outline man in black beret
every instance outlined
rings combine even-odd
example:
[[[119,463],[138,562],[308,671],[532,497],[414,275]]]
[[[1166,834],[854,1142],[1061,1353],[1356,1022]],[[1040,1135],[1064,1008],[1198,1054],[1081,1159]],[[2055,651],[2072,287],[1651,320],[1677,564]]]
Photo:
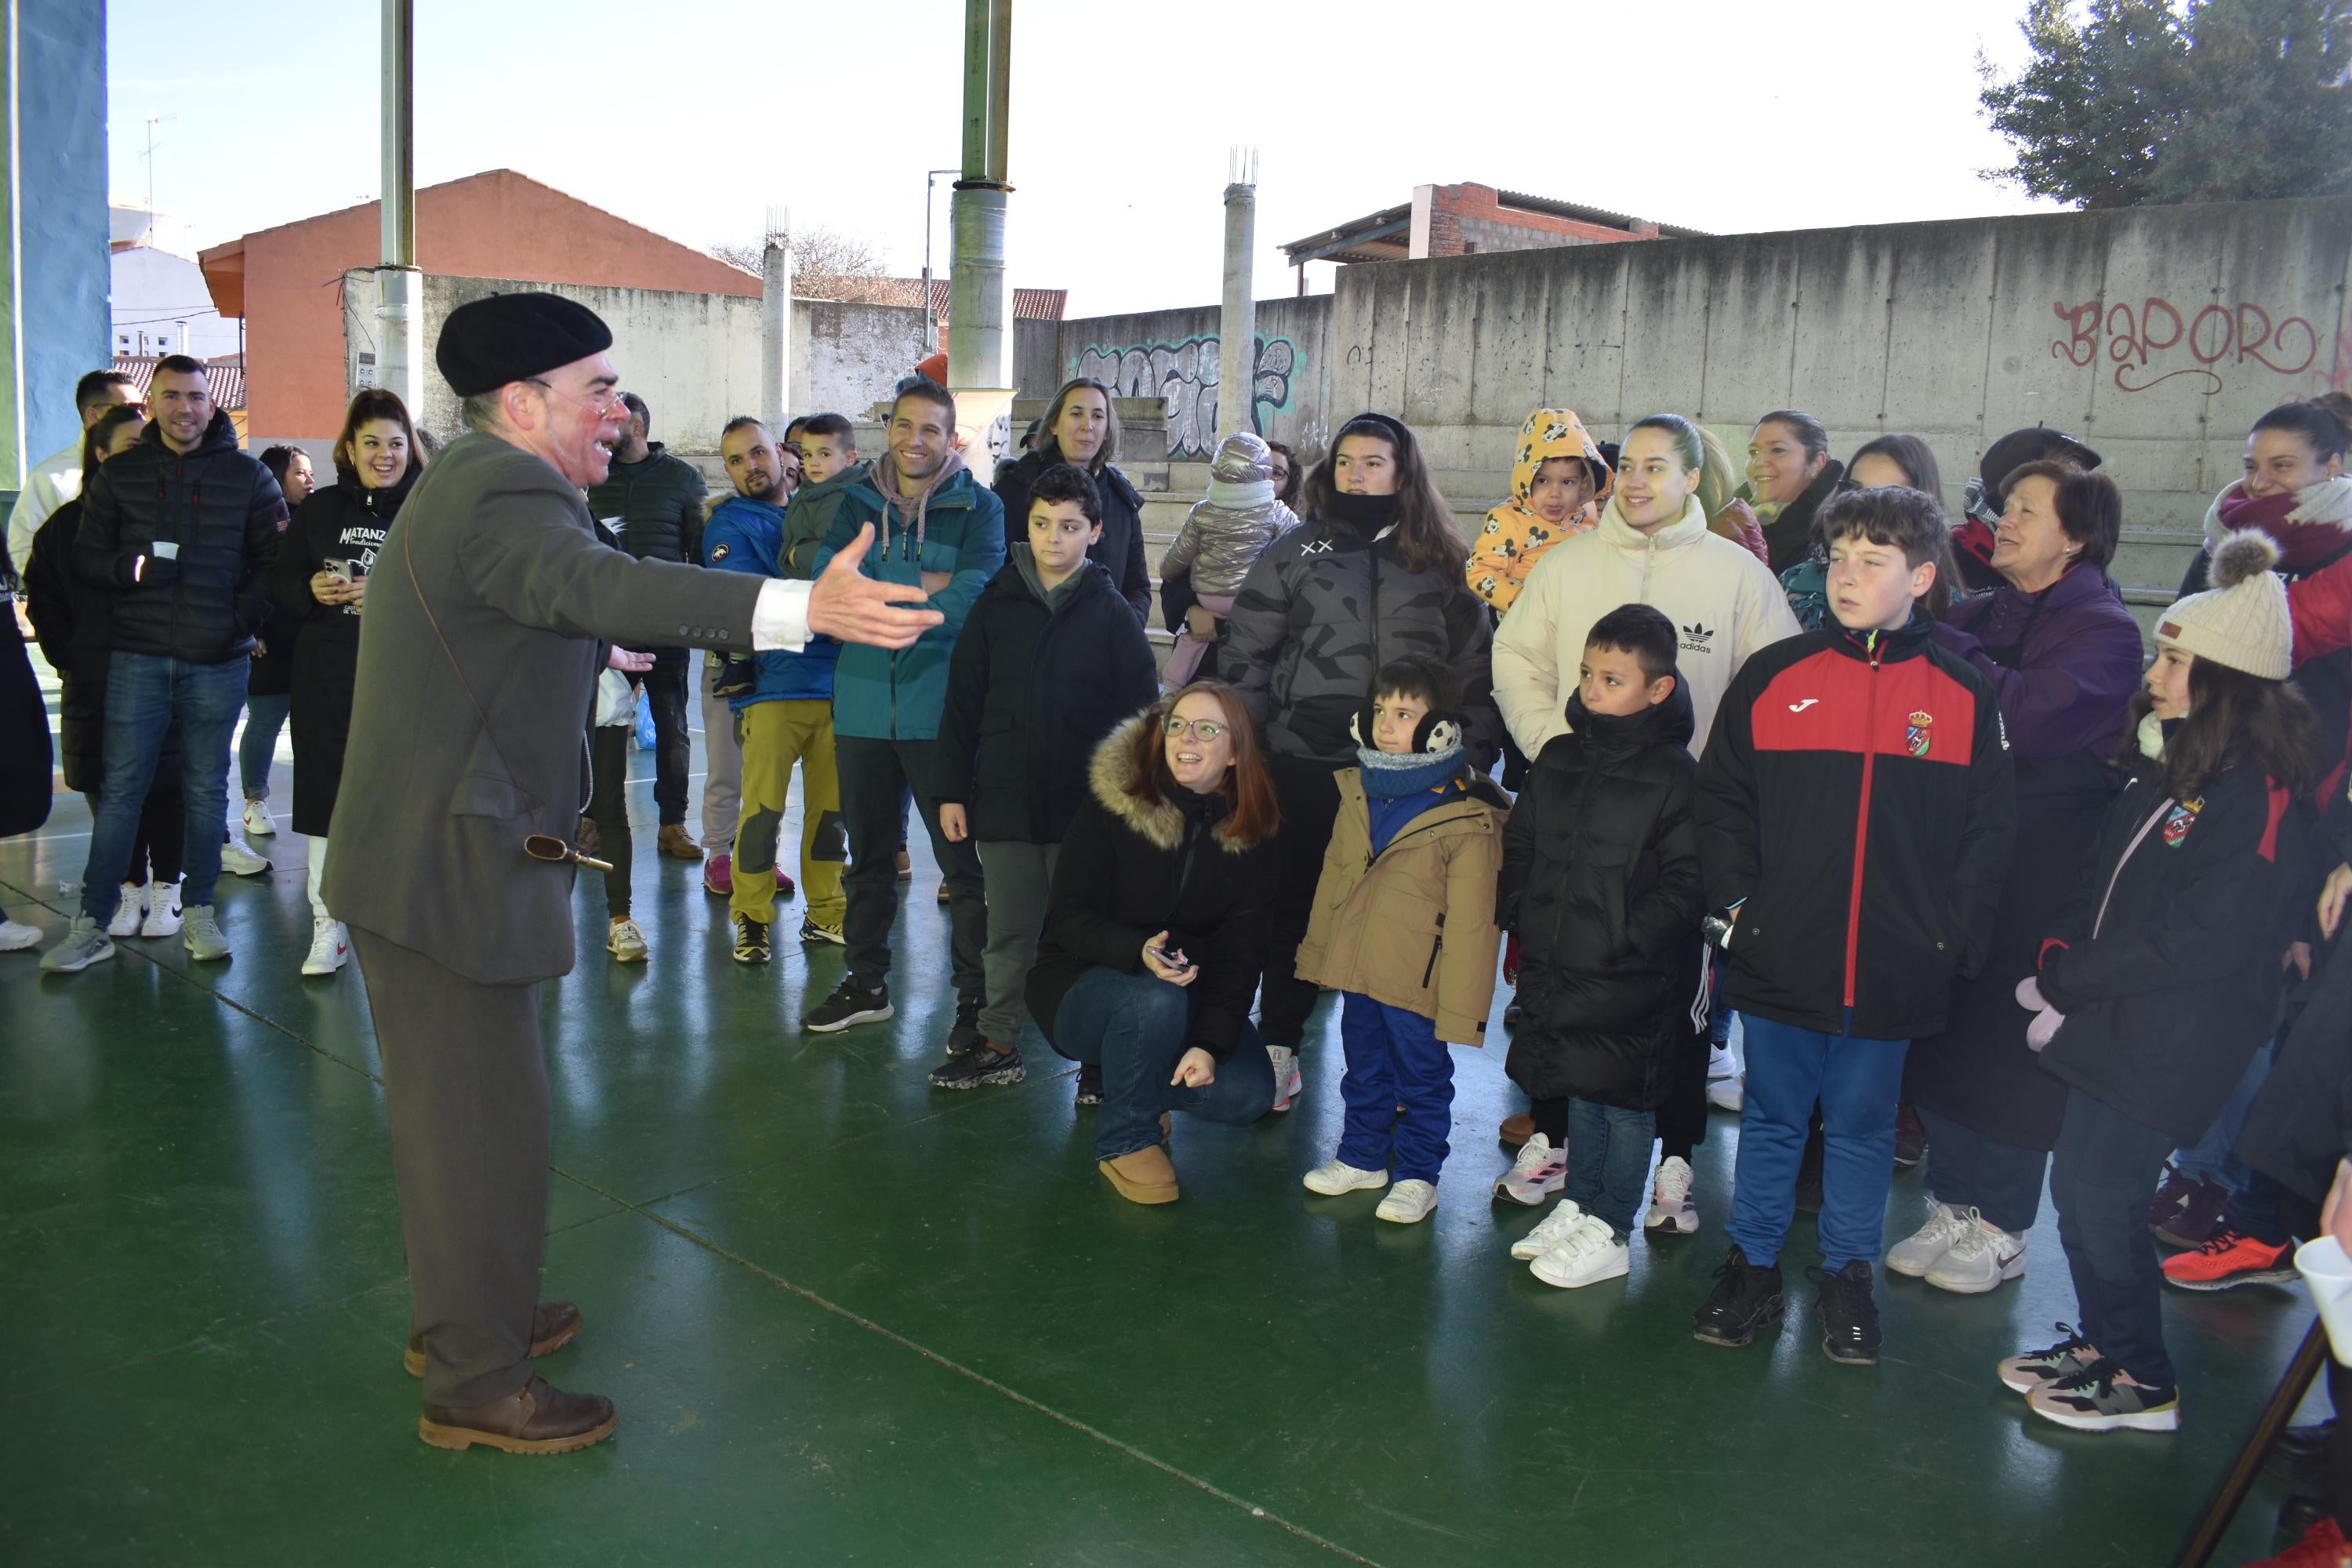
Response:
[[[338,820],[357,825],[329,864],[325,893],[352,931],[376,1026],[413,1297],[407,1367],[425,1379],[420,1436],[434,1446],[554,1454],[588,1447],[615,1428],[609,1399],[551,1388],[530,1365],[579,1333],[582,1316],[569,1302],[536,1302],[548,1198],[550,1115],[536,986],[573,967],[570,845],[582,812],[583,739],[600,668],[645,668],[650,658],[621,650],[668,644],[738,651],[801,647],[813,633],[897,648],[940,620],[919,591],[856,574],[872,530],[814,583],[789,583],[635,558],[599,541],[583,491],[604,479],[625,418],[606,324],[580,304],[549,293],[489,296],[449,313],[436,354],[469,427],[424,470],[383,543],[372,582]]]

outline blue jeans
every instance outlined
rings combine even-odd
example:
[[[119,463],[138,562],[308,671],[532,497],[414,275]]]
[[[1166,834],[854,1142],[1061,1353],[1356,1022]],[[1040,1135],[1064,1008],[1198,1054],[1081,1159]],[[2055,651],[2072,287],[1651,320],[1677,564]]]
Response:
[[[1348,1165],[1370,1171],[1392,1168],[1395,1179],[1437,1182],[1447,1153],[1454,1086],[1449,1047],[1436,1037],[1433,1021],[1410,1010],[1387,1005],[1358,994],[1343,994],[1341,1033],[1346,1066],[1342,1085],[1343,1129],[1338,1157]]]
[[[288,721],[290,710],[290,694],[248,695],[246,703],[246,725],[238,745],[238,762],[243,795],[248,801],[266,801],[268,796],[268,781],[278,739]]]
[[[1824,1121],[1823,1201],[1817,1226],[1824,1264],[1832,1272],[1856,1259],[1874,1264],[1881,1256],[1904,1060],[1910,1043],[1803,1029],[1742,1012],[1746,1047],[1746,1089],[1737,1157],[1730,1236],[1753,1265],[1774,1265],[1794,1215],[1797,1175],[1817,1100]]]
[[[2162,1338],[2161,1274],[2147,1221],[2148,1194],[2157,1184],[2172,1137],[2126,1116],[2077,1089],[2070,1089],[2052,1167],[2051,1188],[2061,1237],[2077,1295],[2079,1332],[2142,1384],[2172,1384],[2176,1375]]]
[[[2196,1143],[2173,1152],[2173,1163],[2186,1176],[2212,1181],[2236,1194],[2245,1192],[2252,1173],[2232,1150],[2244,1128],[2255,1099],[2272,1069],[2277,1042],[2275,1038],[2254,1053],[2235,1089],[2203,1137]]]
[[[1160,1142],[1160,1115],[1176,1110],[1212,1122],[1241,1124],[1255,1121],[1271,1109],[1274,1094],[1273,1067],[1253,1026],[1244,1022],[1230,1058],[1217,1065],[1215,1080],[1202,1088],[1177,1088],[1170,1082],[1188,1046],[1192,1008],[1189,991],[1146,973],[1127,974],[1100,965],[1087,969],[1063,997],[1055,1016],[1055,1048],[1067,1058],[1101,1067],[1103,1099],[1097,1113],[1097,1157],[1108,1162]]]
[[[1976,1207],[1986,1219],[2015,1235],[2029,1230],[2035,1221],[2049,1157],[2044,1151],[2019,1146],[1979,1133],[1922,1106],[1916,1110],[1928,1136],[1925,1186],[1942,1203],[1958,1207]]]
[[[1585,1212],[1599,1216],[1623,1240],[1633,1228],[1646,1198],[1655,1121],[1653,1111],[1630,1110],[1571,1097],[1567,1107],[1570,1160],[1563,1195]]]
[[[186,832],[184,907],[211,906],[219,874],[232,734],[245,699],[247,661],[242,657],[212,665],[115,651],[109,666],[103,736],[104,780],[84,878],[82,910],[102,926],[112,919],[164,736],[175,717],[180,726]]]

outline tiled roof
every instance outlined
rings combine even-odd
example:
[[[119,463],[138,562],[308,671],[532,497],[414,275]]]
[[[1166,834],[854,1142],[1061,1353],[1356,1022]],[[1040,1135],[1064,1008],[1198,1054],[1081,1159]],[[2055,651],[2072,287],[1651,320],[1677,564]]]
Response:
[[[245,369],[241,354],[216,355],[206,362],[208,390],[216,408],[236,409],[245,407]],[[160,355],[118,355],[113,362],[113,369],[131,375],[142,398],[145,397]]]
[[[1013,313],[1014,320],[1063,321],[1067,289],[1016,288],[1013,289]],[[881,279],[873,302],[919,309],[922,301],[922,279]],[[950,281],[940,276],[931,279],[931,309],[935,314],[945,318],[950,309]]]

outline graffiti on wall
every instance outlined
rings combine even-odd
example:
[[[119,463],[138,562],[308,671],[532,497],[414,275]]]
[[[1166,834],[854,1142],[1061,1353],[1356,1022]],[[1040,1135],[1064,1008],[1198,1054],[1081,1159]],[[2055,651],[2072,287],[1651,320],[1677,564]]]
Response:
[[[1102,380],[1118,396],[1160,396],[1165,400],[1169,450],[1171,456],[1208,455],[1215,443],[1220,371],[1219,336],[1206,333],[1174,343],[1089,346],[1073,360],[1072,375]],[[1250,411],[1253,431],[1264,436],[1268,416],[1290,407],[1292,378],[1303,368],[1304,356],[1290,338],[1256,337]]]
[[[2141,300],[2109,303],[2097,297],[2074,305],[2053,300],[2053,311],[2065,325],[2067,335],[2052,340],[2050,353],[2081,368],[2099,362],[2103,337],[2115,386],[2135,394],[2177,377],[2201,378],[2192,383],[2207,396],[2224,388],[2223,372],[2251,365],[2284,375],[2299,376],[2312,369],[2320,355],[2319,334],[2311,321],[2299,314],[2276,320],[2266,307],[2252,301],[2207,304],[2190,313],[2162,296],[2149,295]]]

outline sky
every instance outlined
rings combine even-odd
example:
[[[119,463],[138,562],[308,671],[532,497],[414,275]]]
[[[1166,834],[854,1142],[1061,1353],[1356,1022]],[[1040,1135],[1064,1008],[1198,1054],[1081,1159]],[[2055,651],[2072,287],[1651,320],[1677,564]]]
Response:
[[[1013,285],[1068,289],[1070,318],[1214,302],[1222,293],[1223,193],[1234,144],[1259,150],[1255,293],[1269,299],[1297,288],[1278,245],[1410,199],[1414,184],[1475,182],[1722,234],[1983,216],[2046,206],[1979,174],[2009,160],[1977,104],[1979,51],[2006,72],[2021,62],[2022,0],[1781,4],[1707,0],[1643,5],[1460,0],[1185,0],[1180,5],[1023,0],[1014,9],[1007,247]],[[688,245],[759,239],[768,209],[868,239],[907,277],[923,266],[926,172],[960,162],[962,5],[955,0],[823,5],[820,0],[669,0],[635,9],[527,0],[415,0],[415,181],[422,185],[507,166]],[[108,0],[110,134],[113,194],[145,200],[152,115],[153,203],[198,247],[376,197],[379,190],[377,0]],[[934,205],[933,266],[947,272],[948,177]],[[1334,268],[1316,264],[1307,289],[1327,292]]]

